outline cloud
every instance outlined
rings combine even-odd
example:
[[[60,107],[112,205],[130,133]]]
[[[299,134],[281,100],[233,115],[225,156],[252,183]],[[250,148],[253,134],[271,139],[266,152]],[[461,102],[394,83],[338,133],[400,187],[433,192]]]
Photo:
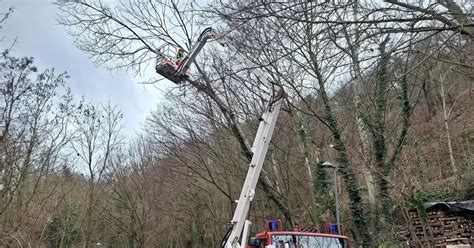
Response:
[[[86,54],[74,46],[72,37],[67,34],[64,27],[56,24],[55,19],[57,12],[57,7],[47,0],[23,0],[21,1],[0,1],[0,8],[5,9],[14,5],[14,12],[7,21],[2,31],[6,39],[1,43],[2,49],[9,47],[15,38],[18,38],[12,53],[16,56],[33,56],[39,69],[44,69],[54,67],[58,72],[67,71],[71,77],[69,84],[76,98],[84,96],[87,101],[106,104],[110,100],[111,105],[118,105],[124,115],[124,124],[126,136],[131,137],[140,127],[140,122],[144,121],[147,115],[163,98],[162,94],[152,86],[145,86],[138,84],[136,79],[131,75],[121,72],[112,72],[96,67]]]

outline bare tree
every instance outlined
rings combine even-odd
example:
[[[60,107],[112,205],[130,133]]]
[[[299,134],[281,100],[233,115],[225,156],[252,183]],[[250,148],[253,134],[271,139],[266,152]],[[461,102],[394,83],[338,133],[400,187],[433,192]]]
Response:
[[[68,122],[71,111],[72,101],[71,95],[65,84],[68,77],[65,73],[56,74],[53,69],[38,73],[32,58],[16,58],[5,52],[2,56],[0,65],[2,106],[1,115],[5,125],[2,139],[0,167],[0,195],[1,199],[0,214],[3,221],[0,227],[3,233],[1,239],[7,243],[11,241],[13,235],[31,221],[25,211],[32,208],[32,203],[36,201],[43,183],[47,175],[58,167],[61,161],[60,157],[63,153],[70,139],[68,132]]]
[[[89,247],[93,241],[94,229],[102,211],[97,211],[100,202],[106,190],[103,185],[108,183],[104,175],[111,172],[110,169],[111,158],[118,150],[122,144],[121,127],[121,120],[123,117],[119,110],[114,106],[108,105],[98,107],[93,105],[81,103],[78,107],[78,113],[74,115],[73,129],[74,133],[71,143],[71,147],[81,163],[77,165],[76,169],[83,171],[88,180],[87,195],[87,205],[83,222],[84,244]]]
[[[462,9],[463,4],[460,5],[452,0],[430,1],[426,3],[421,2],[417,3],[411,3],[395,0],[386,0],[385,2],[392,4],[400,8],[400,12],[405,11],[411,12],[417,16],[427,16],[431,20],[435,21],[435,23],[440,23],[443,25],[426,26],[421,23],[421,27],[417,27],[418,30],[428,31],[430,30],[451,30],[458,31],[462,34],[474,39],[474,26],[472,16],[468,14],[468,9]]]
[[[153,57],[155,46],[150,45],[150,40],[159,41],[167,44],[180,45],[175,41],[179,35],[185,34],[184,38],[190,47],[193,35],[188,28],[192,23],[192,16],[186,16],[187,10],[192,6],[185,3],[179,5],[173,1],[166,1],[162,3],[134,1],[127,3],[122,3],[117,11],[111,11],[109,7],[102,4],[90,4],[83,2],[61,6],[67,15],[60,19],[61,24],[71,27],[72,35],[78,38],[79,47],[92,55],[98,63],[112,63],[111,68],[126,68],[137,72],[144,68],[147,62],[155,61]],[[236,115],[233,110],[218,94],[212,85],[207,72],[196,65],[197,73],[202,77],[202,81],[190,81],[190,86],[209,97],[216,105],[240,144],[242,152],[249,162],[252,155],[251,148],[240,126]],[[261,176],[261,183],[270,200],[274,202],[286,218],[289,225],[293,223],[288,207],[281,199],[281,194],[275,190],[267,173],[264,171]],[[97,40],[82,39],[84,32]],[[172,26],[167,26],[169,21]],[[176,33],[172,33],[177,29]]]
[[[111,163],[114,169],[111,178],[112,182],[110,186],[111,194],[110,199],[104,207],[106,214],[105,218],[109,220],[111,231],[106,233],[114,238],[117,243],[127,243],[131,247],[145,247],[149,246],[150,234],[153,230],[151,229],[150,224],[153,216],[152,211],[152,205],[153,195],[151,191],[152,186],[150,172],[155,161],[151,146],[143,138],[139,138],[137,141],[131,144],[127,152],[122,152],[115,155]]]
[[[3,27],[2,24],[4,24],[13,11],[14,9],[13,7],[9,7],[7,11],[6,9],[6,12],[4,12],[0,13],[0,31],[1,31]],[[0,40],[0,42],[3,41],[3,37],[1,37]]]

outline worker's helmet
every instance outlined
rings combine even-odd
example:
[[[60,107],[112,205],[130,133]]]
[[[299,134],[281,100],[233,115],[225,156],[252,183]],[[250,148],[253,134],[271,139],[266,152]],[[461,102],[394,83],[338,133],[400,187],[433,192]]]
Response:
[[[178,51],[180,52],[184,52],[184,49],[180,47]]]

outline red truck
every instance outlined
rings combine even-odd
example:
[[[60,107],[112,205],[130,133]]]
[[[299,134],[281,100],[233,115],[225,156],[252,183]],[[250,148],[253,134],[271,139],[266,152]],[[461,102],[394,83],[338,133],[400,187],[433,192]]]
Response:
[[[256,236],[250,238],[246,247],[247,248],[352,248],[352,241],[346,236],[338,234],[338,228],[340,228],[342,234],[342,225],[330,224],[326,224],[324,233],[315,232],[316,228],[305,227],[307,228],[296,227],[296,231],[285,231],[281,230],[281,220],[269,220],[265,222],[265,231],[261,233],[256,234]]]

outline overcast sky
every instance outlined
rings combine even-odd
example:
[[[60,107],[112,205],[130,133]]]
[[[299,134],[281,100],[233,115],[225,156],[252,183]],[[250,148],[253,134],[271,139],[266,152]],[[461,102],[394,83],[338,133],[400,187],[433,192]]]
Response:
[[[16,56],[33,56],[37,67],[41,70],[54,67],[57,72],[67,71],[71,78],[67,81],[77,100],[83,95],[86,100],[95,103],[107,103],[110,99],[111,105],[118,105],[124,115],[124,122],[125,132],[128,137],[133,137],[134,133],[140,129],[140,125],[146,118],[149,112],[156,107],[162,97],[162,93],[152,86],[139,85],[132,75],[119,72],[110,72],[102,68],[95,67],[93,63],[86,54],[74,46],[72,38],[65,31],[64,27],[55,24],[55,16],[58,10],[56,6],[51,4],[52,0],[0,0],[0,13],[6,11],[10,6],[14,6],[14,12],[3,26],[2,35],[6,38],[0,45],[2,50],[11,45],[13,40],[17,39],[12,54]]]

